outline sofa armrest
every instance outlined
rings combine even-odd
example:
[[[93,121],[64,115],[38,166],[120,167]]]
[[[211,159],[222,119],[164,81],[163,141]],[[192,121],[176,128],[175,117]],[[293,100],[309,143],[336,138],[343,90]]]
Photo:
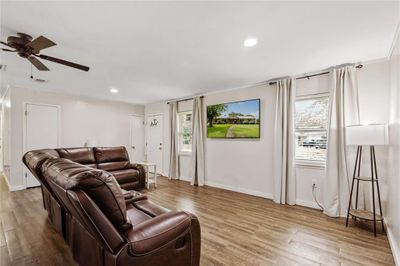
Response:
[[[147,196],[139,192],[133,190],[129,190],[121,189],[124,197],[125,201],[126,204],[130,204],[134,202],[143,200],[147,200]]]
[[[125,233],[129,243],[130,252],[134,256],[144,255],[157,249],[162,247],[171,241],[175,241],[191,229],[192,215],[182,211],[180,212],[169,212],[155,217],[135,226]]]
[[[128,165],[127,163],[126,169],[131,169],[140,170],[138,171],[143,170],[144,173],[144,167],[142,165],[134,163],[129,163]]]
[[[139,171],[139,178],[140,188],[144,188],[145,186],[145,177],[146,173],[144,167],[141,165],[133,163],[129,163],[126,167],[126,169],[134,169]]]

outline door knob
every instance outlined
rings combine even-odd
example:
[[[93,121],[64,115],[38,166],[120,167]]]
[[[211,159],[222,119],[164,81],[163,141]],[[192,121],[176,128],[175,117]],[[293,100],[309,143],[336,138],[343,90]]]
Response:
[[[136,149],[135,146],[132,146],[132,149]]]

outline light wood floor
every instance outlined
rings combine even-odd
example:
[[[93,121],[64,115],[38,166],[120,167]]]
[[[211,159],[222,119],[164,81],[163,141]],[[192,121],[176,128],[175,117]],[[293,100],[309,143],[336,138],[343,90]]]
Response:
[[[374,238],[369,226],[362,224],[362,228],[352,226],[348,229],[344,225],[344,219],[334,219],[326,217],[319,211],[302,207],[282,206],[265,199],[209,187],[198,188],[181,181],[169,181],[165,178],[160,178],[158,188],[150,190],[147,194],[151,200],[167,208],[187,210],[197,215],[200,219],[202,234],[202,246],[201,265],[224,265],[228,266],[243,265],[395,265],[386,236],[381,234]],[[67,246],[46,219],[46,213],[43,209],[40,188],[9,193],[2,177],[0,177],[0,265],[75,265]]]

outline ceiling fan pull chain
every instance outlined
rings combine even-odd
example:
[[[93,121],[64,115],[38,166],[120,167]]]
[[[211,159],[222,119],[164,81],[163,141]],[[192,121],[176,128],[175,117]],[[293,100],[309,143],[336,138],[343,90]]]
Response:
[[[31,69],[31,74],[30,78],[33,79],[32,68],[32,63],[30,63]]]

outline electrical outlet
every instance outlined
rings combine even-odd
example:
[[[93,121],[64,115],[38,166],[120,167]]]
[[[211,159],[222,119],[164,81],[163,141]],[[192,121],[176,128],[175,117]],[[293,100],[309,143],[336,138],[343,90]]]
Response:
[[[316,187],[317,180],[315,179],[313,179],[312,182],[312,187]]]

